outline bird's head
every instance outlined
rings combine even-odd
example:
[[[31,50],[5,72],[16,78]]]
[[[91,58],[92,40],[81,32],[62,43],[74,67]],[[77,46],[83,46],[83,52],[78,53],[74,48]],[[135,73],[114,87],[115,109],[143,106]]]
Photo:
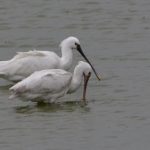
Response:
[[[83,94],[83,98],[82,98],[85,103],[86,97],[86,93],[87,85],[91,75],[92,71],[92,69],[90,65],[89,64],[89,63],[81,61],[80,60],[77,66],[80,70],[80,72],[84,73],[82,74],[84,78],[84,85]]]
[[[77,37],[70,36],[72,37],[69,37],[63,40],[60,45],[61,49],[63,47],[64,48],[68,48],[73,50],[77,50],[81,55],[88,63],[91,67],[96,76],[99,81],[100,79],[100,78],[97,73],[95,69],[89,60],[84,53],[81,47],[79,39],[75,38]]]
[[[79,39],[78,39],[75,37],[71,36],[67,38],[62,41],[60,45],[61,48],[64,47],[74,50],[77,50],[77,45],[80,45]]]

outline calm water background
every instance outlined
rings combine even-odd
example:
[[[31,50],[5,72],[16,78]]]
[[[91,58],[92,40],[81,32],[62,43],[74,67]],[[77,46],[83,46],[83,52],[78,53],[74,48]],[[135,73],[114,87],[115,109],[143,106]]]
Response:
[[[88,105],[84,107],[74,102],[38,106],[32,103],[26,103],[19,100],[12,101],[8,99],[9,95],[8,88],[10,87],[10,83],[0,79],[1,86],[0,89],[0,149],[5,150],[134,150],[149,149],[150,145],[150,0],[85,0],[37,0],[0,0],[0,60],[5,60],[14,56],[17,51],[25,51],[33,49],[52,50],[60,54],[58,47],[60,41],[70,35],[76,36],[80,39],[82,47],[104,79],[99,83],[93,75],[88,88]],[[62,100],[69,101],[75,101],[80,99],[82,92],[80,90],[71,96],[67,96]],[[75,60],[74,65],[82,58],[74,51]]]

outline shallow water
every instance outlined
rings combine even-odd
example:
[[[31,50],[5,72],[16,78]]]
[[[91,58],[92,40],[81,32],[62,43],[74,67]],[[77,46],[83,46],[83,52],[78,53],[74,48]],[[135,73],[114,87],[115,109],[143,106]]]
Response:
[[[82,93],[81,90],[73,94],[60,99],[60,101],[70,101],[49,105],[37,105],[33,103],[27,103],[20,100],[8,100],[10,83],[0,79],[1,86],[0,91],[0,149],[7,150],[35,150],[39,149],[44,150],[92,150],[101,150],[134,150],[149,149],[150,145],[150,82],[150,50],[149,46],[150,32],[150,0],[129,0],[125,1],[121,0],[92,0],[78,0],[74,1],[64,0],[25,0],[2,0],[0,3],[0,60],[5,60],[11,58],[18,51],[25,51],[33,49],[52,50],[60,54],[58,47],[60,41],[70,35],[78,37],[84,50],[102,76],[102,81],[98,82],[93,74],[89,84],[87,96],[89,103],[85,106],[75,101],[79,101]],[[75,60],[74,65],[82,58],[74,51]]]

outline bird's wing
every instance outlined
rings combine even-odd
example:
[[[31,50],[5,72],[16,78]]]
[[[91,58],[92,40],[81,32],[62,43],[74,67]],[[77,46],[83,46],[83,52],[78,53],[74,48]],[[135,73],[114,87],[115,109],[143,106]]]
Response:
[[[69,88],[70,82],[71,82],[72,74],[63,70],[58,69],[54,69],[52,70],[51,70],[47,72],[42,76],[40,77],[39,90],[39,91],[44,92],[49,92],[49,91],[54,94],[54,93],[58,93]]]
[[[31,51],[27,52],[20,52],[13,58],[5,64],[0,68],[0,75],[4,75],[9,76],[18,75],[26,77],[30,75],[32,73],[36,71],[45,69],[56,68],[59,66],[58,60],[59,58],[55,53],[46,51]]]
[[[69,88],[70,82],[71,82],[72,74],[63,70],[57,69],[52,69],[50,70],[46,70],[38,71],[34,73],[30,76],[22,81],[13,86],[10,90],[16,93],[21,93],[28,92],[28,91],[32,93],[39,93],[43,94],[48,92],[49,93],[53,94],[58,93]]]
[[[30,50],[32,51],[24,52],[17,52],[17,55],[13,57],[13,60],[15,60],[27,57],[32,56],[44,57],[45,56],[44,52],[35,50]]]

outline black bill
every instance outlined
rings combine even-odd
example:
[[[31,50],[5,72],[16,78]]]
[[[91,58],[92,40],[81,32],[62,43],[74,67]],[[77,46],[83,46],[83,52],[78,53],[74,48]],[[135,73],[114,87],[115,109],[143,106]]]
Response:
[[[97,73],[95,69],[91,63],[85,55],[82,50],[80,45],[76,43],[77,49],[79,52],[83,57],[90,65],[98,80],[101,80]]]

